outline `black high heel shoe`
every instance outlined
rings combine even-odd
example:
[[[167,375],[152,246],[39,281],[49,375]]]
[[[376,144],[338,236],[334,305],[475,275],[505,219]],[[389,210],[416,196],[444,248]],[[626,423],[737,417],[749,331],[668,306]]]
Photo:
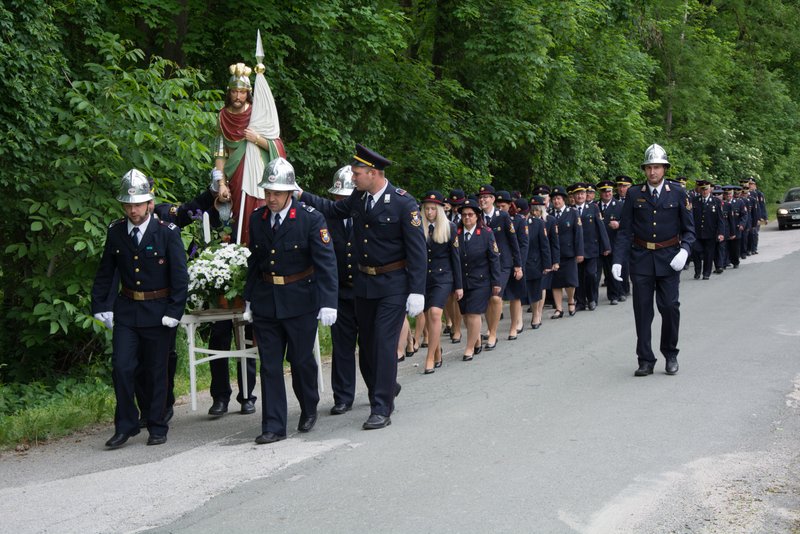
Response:
[[[434,368],[441,368],[443,364],[442,355],[442,350],[441,345],[440,345],[435,356]],[[438,360],[435,359],[438,357]]]
[[[530,323],[531,330],[532,329],[536,329],[540,328],[542,323],[541,324],[541,320],[539,323]]]
[[[576,303],[574,302],[572,303],[568,303],[568,312],[569,316],[573,316],[575,315],[577,310],[576,307]]]
[[[474,353],[475,355],[479,354],[483,351],[483,347],[480,343],[475,347],[474,348]]]
[[[559,319],[563,317],[564,315],[563,310],[557,308],[551,316],[551,319]]]

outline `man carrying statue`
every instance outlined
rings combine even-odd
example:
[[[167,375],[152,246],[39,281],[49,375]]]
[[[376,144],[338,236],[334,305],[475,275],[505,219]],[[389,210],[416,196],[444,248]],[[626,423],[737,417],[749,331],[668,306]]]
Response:
[[[255,67],[257,75],[254,90],[249,77],[253,69],[240,62],[229,67],[231,75],[225,94],[225,107],[219,112],[219,133],[214,148],[215,167],[212,171],[211,190],[217,192],[217,206],[222,218],[232,213],[233,242],[248,244],[250,215],[258,208],[265,206],[264,193],[258,186],[266,164],[278,157],[285,157],[285,151],[280,136],[280,129],[274,98],[263,75],[264,65],[260,63]],[[224,358],[210,361],[211,380],[210,391],[213,401],[208,415],[219,417],[226,413],[232,392],[230,385],[228,359]],[[241,405],[240,414],[255,413],[255,360],[247,359],[247,385],[245,393],[240,367],[237,371],[239,388],[237,400]],[[232,321],[221,321],[213,324],[209,341],[209,350],[230,350],[233,333]],[[257,51],[257,59],[262,60]]]

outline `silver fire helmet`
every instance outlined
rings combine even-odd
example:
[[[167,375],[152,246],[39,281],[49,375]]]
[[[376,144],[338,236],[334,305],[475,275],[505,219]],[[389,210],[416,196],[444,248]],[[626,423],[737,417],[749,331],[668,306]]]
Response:
[[[265,169],[262,179],[258,186],[266,190],[281,191],[298,191],[299,189],[295,180],[295,173],[293,167],[284,157],[279,157],[272,160]]]
[[[335,172],[334,177],[334,182],[332,187],[327,191],[332,194],[343,196],[350,196],[355,189],[355,186],[352,179],[353,173],[350,165],[346,165]]]
[[[122,178],[120,184],[119,193],[116,199],[123,203],[128,203],[135,204],[150,201],[154,199],[151,190],[150,181],[143,173],[136,169],[130,169]]]
[[[250,81],[249,76],[252,71],[252,69],[243,63],[237,63],[229,66],[229,70],[231,77],[228,83],[228,89],[245,89],[249,91],[253,89]]]
[[[652,144],[646,149],[643,163],[641,164],[641,168],[643,168],[647,165],[663,164],[666,168],[670,166],[665,150],[659,144]]]

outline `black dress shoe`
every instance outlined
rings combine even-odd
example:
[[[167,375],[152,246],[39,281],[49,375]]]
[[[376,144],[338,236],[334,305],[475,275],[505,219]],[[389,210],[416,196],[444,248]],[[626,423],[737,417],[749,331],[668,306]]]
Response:
[[[517,334],[519,334],[523,332],[524,330],[524,324],[522,328],[517,329]]]
[[[461,337],[460,337],[457,339],[453,337],[452,339],[451,337],[451,343],[454,344],[459,344],[461,341]]]
[[[253,402],[249,400],[244,401],[241,405],[240,413],[246,415],[255,413],[256,410]]]
[[[542,323],[540,322],[538,323],[531,323],[531,329],[538,329],[541,327]]]
[[[588,303],[588,308],[590,311],[594,311],[596,309],[597,305],[597,303],[593,301]]]
[[[434,368],[426,369],[428,368],[424,369],[424,374],[426,375],[435,373],[435,369]]]
[[[390,417],[376,414],[371,414],[367,420],[361,427],[365,430],[380,429],[390,425],[391,423]]]
[[[580,304],[580,303],[575,305],[574,311],[585,311],[586,307],[584,304]],[[571,311],[570,314],[570,315],[574,315]]]
[[[167,436],[165,435],[152,435],[148,438],[147,445],[150,446],[159,445],[163,444],[167,442]]]
[[[491,344],[486,343],[483,348],[483,350],[490,351],[491,351],[495,349],[497,344],[497,340],[496,339],[495,343],[490,345]]]
[[[654,364],[652,363],[644,362],[639,364],[639,368],[635,371],[634,376],[645,376],[653,374]]]
[[[705,280],[709,280],[710,278],[710,276],[703,276],[703,278],[701,279]]]
[[[396,398],[400,394],[402,387],[399,383],[396,383],[395,386],[395,391],[394,395]]]
[[[449,335],[451,332],[451,326],[445,326],[444,331],[443,329],[443,334],[445,335]]]
[[[428,344],[427,342],[423,342],[422,344],[421,342],[420,348],[428,348]]]
[[[517,338],[517,336],[515,335],[509,335],[508,338],[508,340],[516,340]],[[496,343],[495,344],[496,346]]]
[[[610,301],[610,305],[616,305],[618,304],[618,300],[616,299],[611,299]]]
[[[330,409],[330,415],[340,415],[345,413],[351,410],[353,404],[337,403]]]
[[[462,361],[468,362],[473,360],[473,355],[468,355],[464,354],[462,358]]]
[[[678,363],[676,358],[669,358],[666,362],[666,366],[665,370],[667,375],[674,375],[678,373],[679,367]]]
[[[716,274],[721,274],[725,271],[721,268],[718,268],[714,270],[715,275]]]
[[[122,433],[115,433],[105,444],[105,446],[111,449],[115,449],[120,447],[126,443],[129,438],[139,434],[138,428],[136,431],[128,434]]]
[[[298,426],[297,430],[302,433],[309,432],[313,428],[316,422],[317,418],[317,413],[309,415],[301,415]]]
[[[488,334],[481,334],[480,337],[481,341],[485,341],[488,340],[489,336]]]
[[[694,279],[700,279],[700,275],[699,273],[695,273],[694,275]]]
[[[265,432],[257,437],[255,440],[255,444],[268,444],[287,439],[285,435],[279,435],[272,432]]]
[[[484,347],[479,342],[478,346],[474,347],[474,353],[475,355],[480,354],[483,350]]]
[[[443,364],[443,362],[442,360],[438,360],[440,361],[434,363],[434,368],[441,368]]]
[[[620,302],[625,302],[627,299],[628,298],[624,295],[623,295],[618,298],[619,303]]]
[[[212,416],[220,416],[224,414],[228,411],[228,403],[220,400],[214,400],[211,408],[209,409],[208,414]]]

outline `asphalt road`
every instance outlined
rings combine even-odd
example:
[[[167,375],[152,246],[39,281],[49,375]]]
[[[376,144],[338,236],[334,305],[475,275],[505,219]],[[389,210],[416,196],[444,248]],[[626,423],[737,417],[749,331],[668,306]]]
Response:
[[[166,446],[146,447],[144,433],[116,452],[103,450],[112,429],[105,427],[25,452],[0,455],[0,532],[348,532],[394,532],[761,533],[800,532],[800,290],[800,231],[778,232],[773,225],[762,232],[760,254],[742,261],[742,267],[700,282],[684,271],[681,290],[680,374],[667,377],[661,358],[653,376],[636,378],[635,336],[630,301],[612,308],[603,301],[597,311],[545,322],[539,331],[525,330],[516,342],[501,340],[496,351],[482,353],[469,363],[461,362],[462,345],[446,345],[445,366],[432,375],[421,375],[422,353],[400,364],[401,393],[390,428],[367,432],[359,428],[370,412],[362,386],[352,413],[329,417],[330,391],[324,393],[316,429],[274,445],[256,446],[260,417],[230,414],[212,421],[205,414],[209,398],[202,398],[197,413],[179,405]],[[300,409],[290,403],[290,425],[296,425]]]

